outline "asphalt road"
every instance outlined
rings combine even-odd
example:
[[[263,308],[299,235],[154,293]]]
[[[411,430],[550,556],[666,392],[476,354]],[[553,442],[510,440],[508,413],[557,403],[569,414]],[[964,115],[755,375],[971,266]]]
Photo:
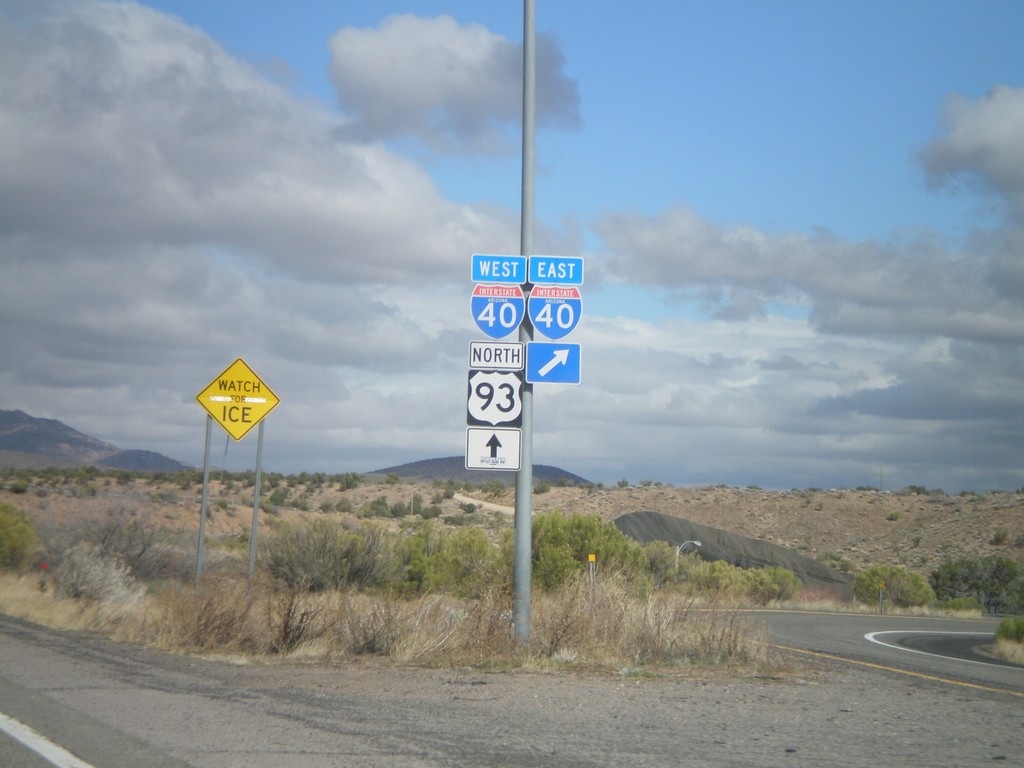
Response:
[[[990,655],[999,621],[994,619],[969,620],[891,615],[841,614],[806,612],[766,611],[753,613],[768,625],[774,644],[811,654],[821,654],[906,674],[928,676],[963,686],[980,686],[1024,695],[1024,667],[1010,665]]]
[[[802,662],[776,677],[742,679],[708,670],[683,669],[652,679],[625,674],[488,673],[464,669],[396,669],[363,661],[342,664],[262,663],[240,664],[161,653],[76,633],[59,633],[0,615],[0,711],[77,756],[85,768],[273,768],[349,766],[376,768],[650,766],[809,766],[973,766],[1024,763],[1024,697],[1019,693],[1021,669],[1003,667],[991,675],[973,662],[946,661],[863,639],[870,632],[934,630],[931,620],[826,614],[752,613],[745,618],[770,624],[778,644],[799,650],[782,652]],[[44,760],[5,733],[0,722],[0,767],[39,768],[63,763]],[[948,631],[978,630],[977,622],[947,622],[937,626]]]

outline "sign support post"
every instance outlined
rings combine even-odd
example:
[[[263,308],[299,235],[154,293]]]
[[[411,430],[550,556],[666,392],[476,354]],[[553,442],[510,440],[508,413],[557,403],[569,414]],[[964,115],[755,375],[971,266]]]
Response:
[[[239,441],[254,427],[258,426],[258,438],[252,524],[250,532],[250,547],[248,571],[248,592],[251,597],[256,551],[257,529],[261,482],[262,452],[265,416],[280,403],[279,398],[249,367],[242,358],[238,358],[195,397],[207,413],[206,444],[204,455],[203,486],[197,552],[196,579],[196,595],[200,592],[203,571],[205,528],[208,504],[210,435],[212,422],[216,420],[235,441]]]
[[[514,519],[513,606],[513,638],[517,645],[528,648],[530,637],[530,616],[532,560],[533,394],[533,384],[524,382],[522,396],[522,432],[520,469],[516,473]],[[523,116],[522,124],[521,254],[528,259],[533,252],[534,214],[534,154],[536,74],[535,65],[535,0],[524,0]],[[525,344],[533,340],[533,327],[528,317],[524,317],[519,329],[519,340]],[[528,282],[524,287],[524,294],[528,297],[531,287]]]
[[[251,598],[256,556],[258,516],[260,499],[263,439],[264,435],[264,423],[261,419],[258,429],[256,461],[254,498],[250,537],[248,572],[248,584],[247,591]]]
[[[201,501],[200,520],[197,547],[196,568],[196,579],[195,590],[197,597],[200,591],[204,565],[205,524],[207,515],[209,467],[209,458],[213,417],[208,414],[206,422],[205,443],[203,470],[203,483]]]

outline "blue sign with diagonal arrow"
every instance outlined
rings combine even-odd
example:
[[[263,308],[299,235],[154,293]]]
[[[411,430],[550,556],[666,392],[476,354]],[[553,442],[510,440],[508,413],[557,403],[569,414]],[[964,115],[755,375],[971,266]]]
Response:
[[[528,342],[526,346],[526,382],[533,383],[579,384],[581,379],[581,349],[579,344],[543,342]]]

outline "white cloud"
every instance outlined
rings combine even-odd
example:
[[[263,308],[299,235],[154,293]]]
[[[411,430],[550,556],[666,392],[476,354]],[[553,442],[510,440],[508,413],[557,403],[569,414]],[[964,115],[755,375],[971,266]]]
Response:
[[[343,28],[332,37],[330,74],[340,103],[352,119],[341,135],[366,141],[396,136],[414,136],[435,150],[465,154],[505,152],[518,148],[522,95],[522,45],[497,36],[479,24],[461,25],[449,16],[426,19],[410,15],[389,16],[376,29]],[[537,36],[537,124],[575,126],[579,121],[576,84],[562,73],[564,61],[554,41],[543,34]]]
[[[5,148],[0,167],[5,183],[0,193],[0,227],[6,236],[44,237],[108,253],[110,259],[144,242],[190,247],[216,245],[248,254],[272,269],[308,278],[362,282],[420,282],[455,268],[481,243],[501,245],[509,239],[505,225],[483,211],[444,200],[422,168],[376,145],[350,145],[333,137],[341,121],[293,97],[226,53],[201,32],[139,5],[78,4],[61,7],[52,22],[4,33],[3,78],[0,88],[0,140]]]
[[[370,30],[343,29],[333,40],[334,75],[348,119],[293,96],[220,48],[205,34],[139,5],[83,2],[34,5],[0,31],[0,406],[58,419],[123,447],[149,448],[193,463],[201,460],[203,415],[192,397],[235,357],[243,357],[283,399],[267,426],[266,466],[279,471],[358,471],[463,451],[467,344],[476,333],[469,312],[469,254],[519,250],[516,213],[446,201],[420,165],[386,148],[383,139],[409,136],[437,149],[483,152],[502,144],[518,107],[516,46],[483,29],[444,19],[393,18]],[[742,226],[720,226],[681,204],[654,216],[611,212],[592,224],[606,247],[588,257],[583,320],[572,338],[584,345],[582,387],[537,386],[535,458],[592,478],[799,485],[869,484],[883,462],[893,482],[957,488],[979,477],[1002,487],[1021,485],[1022,238],[1020,230],[977,233],[961,249],[927,239],[852,243],[821,233],[772,235]],[[553,42],[547,41],[545,73],[551,121],[576,121],[578,99]],[[655,314],[624,304],[611,317],[585,302],[596,287],[608,295],[631,281]],[[944,165],[996,177],[997,161],[978,163],[962,152]],[[252,442],[229,446],[230,467],[252,466]],[[988,139],[991,151],[1017,157],[1018,147]],[[1012,197],[1011,173],[992,185]],[[452,77],[438,74],[447,55]]]

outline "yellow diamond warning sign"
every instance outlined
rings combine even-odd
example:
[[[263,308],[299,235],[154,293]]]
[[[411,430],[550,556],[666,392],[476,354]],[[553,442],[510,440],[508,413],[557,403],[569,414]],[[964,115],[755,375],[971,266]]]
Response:
[[[240,440],[272,410],[280,403],[279,399],[240,357],[195,397],[199,403],[236,441]]]

